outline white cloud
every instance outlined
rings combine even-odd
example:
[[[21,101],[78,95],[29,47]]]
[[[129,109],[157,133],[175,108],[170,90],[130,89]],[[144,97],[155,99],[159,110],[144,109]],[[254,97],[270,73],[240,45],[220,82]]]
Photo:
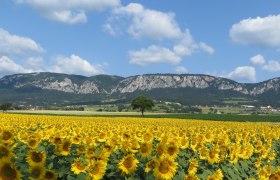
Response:
[[[251,63],[253,63],[255,65],[261,65],[265,63],[265,58],[261,55],[259,54],[250,58]]]
[[[193,41],[192,37],[190,34],[188,28],[183,35],[181,40],[171,48],[164,47],[162,46],[152,45],[147,48],[139,49],[141,50],[131,51],[129,52],[130,62],[132,64],[143,66],[149,65],[152,64],[159,64],[166,63],[175,65],[176,64],[180,63],[183,58],[187,56],[191,56],[194,52],[204,51],[210,54],[214,53],[214,49],[204,43],[201,43],[197,44],[197,43]]]
[[[121,7],[114,9],[114,15],[123,16],[126,18],[129,17],[131,20],[131,22],[127,29],[128,33],[132,35],[135,38],[144,38],[160,40],[166,39],[170,39],[179,38],[181,35],[181,31],[175,19],[175,13],[165,13],[158,11],[144,8],[141,4],[135,3],[131,3],[126,6]]]
[[[256,80],[256,71],[254,67],[250,66],[240,66],[242,67],[238,67],[228,74],[226,77],[236,80],[243,80],[241,81],[245,80],[254,81]]]
[[[15,1],[19,4],[27,4],[34,8],[36,10],[41,14],[49,19],[64,23],[73,24],[79,23],[83,23],[87,21],[86,11],[99,11],[110,8],[116,7],[120,5],[120,0],[17,0]]]
[[[263,66],[263,69],[270,72],[280,72],[280,63],[279,62],[274,60],[270,60],[268,63]]]
[[[186,73],[189,71],[183,66],[177,66],[175,69],[176,73],[180,73],[181,74]]]
[[[39,53],[44,51],[42,47],[33,40],[27,37],[23,37],[16,35],[11,34],[7,31],[1,28],[0,29],[0,56],[2,55],[6,55],[23,54],[32,52]]]
[[[102,65],[94,65],[90,64],[90,62],[84,59],[83,59],[76,55],[71,55],[70,57],[58,56],[55,58],[54,59],[54,63],[50,69],[49,71],[53,72],[62,73],[73,74],[77,74],[89,76],[91,75],[103,73]]]
[[[103,27],[103,31],[106,32],[112,36],[116,36],[117,34],[116,30],[113,28],[111,24],[107,23],[108,24],[104,24]]]
[[[115,8],[111,17],[109,18],[107,23],[103,27],[104,31],[112,35],[115,35],[115,29],[119,30],[125,28],[128,34],[130,34],[133,38],[138,39],[146,39],[153,40],[161,42],[168,42],[168,44],[173,44],[172,46],[166,47],[162,45],[151,45],[145,48],[138,50],[129,51],[130,63],[143,66],[151,64],[167,63],[172,64],[177,64],[186,56],[191,56],[195,52],[205,52],[210,54],[214,54],[214,49],[205,43],[203,42],[195,42],[190,32],[187,28],[183,31],[179,27],[175,19],[175,13],[167,13],[146,8],[142,5],[138,3],[131,3],[126,6],[122,6]]]
[[[59,11],[55,11],[48,13],[48,18],[51,19],[64,23],[71,24],[83,23],[87,22],[87,17],[84,11],[80,11],[76,12],[68,10],[63,10]]]
[[[177,55],[172,51],[170,49],[158,46],[152,45],[150,47],[136,51],[131,51],[129,52],[130,62],[132,64],[141,65],[139,66],[144,66],[152,64],[164,63],[173,64],[177,64],[181,61],[181,57]]]
[[[29,57],[26,62],[26,65],[31,68],[35,71],[45,71],[43,70],[44,68],[44,61],[42,57]]]
[[[16,63],[12,60],[10,59],[6,56],[2,56],[1,58],[0,56],[0,77],[4,75],[16,73],[27,73],[33,71],[29,69],[26,69],[22,66]]]
[[[230,30],[230,36],[232,40],[238,43],[264,48],[269,48],[273,47],[278,48],[280,47],[280,15],[269,15],[271,16],[263,17],[251,18],[245,19],[236,24],[233,25]]]
[[[214,48],[213,48],[205,43],[204,42],[200,42],[199,44],[199,48],[203,51],[209,54],[213,54],[215,52]]]

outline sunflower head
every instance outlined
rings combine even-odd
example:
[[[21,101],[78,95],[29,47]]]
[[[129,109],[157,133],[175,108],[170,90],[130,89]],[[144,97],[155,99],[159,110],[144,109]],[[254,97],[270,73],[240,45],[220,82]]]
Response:
[[[123,157],[123,159],[119,162],[118,167],[121,170],[122,174],[129,174],[133,173],[136,169],[139,162],[134,156],[135,155],[129,154],[127,156]]]
[[[106,163],[105,163],[101,161],[97,161],[97,162],[92,163],[89,168],[89,174],[88,172],[89,176],[93,179],[97,179],[96,180],[102,179],[102,178],[104,175],[106,171]]]
[[[176,174],[176,170],[178,165],[178,163],[174,161],[171,157],[167,156],[161,156],[159,160],[156,163],[153,175],[158,179],[172,179],[175,174]]]
[[[146,157],[149,156],[152,150],[152,144],[148,142],[144,142],[143,144],[142,142],[139,152],[142,157]]]
[[[69,140],[64,140],[58,147],[59,154],[63,156],[66,156],[70,154],[72,142]]]
[[[0,162],[0,179],[7,180],[15,180],[20,179],[21,175],[19,172],[8,158],[2,158]]]
[[[219,169],[215,171],[212,175],[208,176],[207,180],[222,180],[223,178],[223,174],[221,170],[222,169]]]
[[[42,164],[40,165],[44,165],[46,160],[46,155],[45,153],[41,151],[36,151],[32,150],[28,152],[27,157],[27,161],[30,166],[38,165]]]
[[[45,174],[44,179],[49,180],[56,180],[58,176],[54,171],[50,170],[46,170]]]
[[[45,176],[46,170],[44,166],[42,165],[34,165],[36,166],[31,166],[29,170],[30,175],[31,179],[41,179]]]
[[[76,158],[71,167],[71,171],[75,172],[73,173],[75,174],[79,174],[85,172],[86,172],[86,171],[88,168],[88,162],[85,160],[81,158]]]
[[[6,141],[8,141],[12,139],[13,138],[13,134],[12,131],[4,130],[2,133],[2,135],[1,140]]]
[[[12,153],[10,149],[3,145],[0,145],[0,159],[5,157],[8,158],[10,157]]]

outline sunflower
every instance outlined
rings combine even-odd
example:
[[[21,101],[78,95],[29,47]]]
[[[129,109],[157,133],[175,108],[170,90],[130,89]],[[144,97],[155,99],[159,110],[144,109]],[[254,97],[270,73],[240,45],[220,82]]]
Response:
[[[207,158],[208,153],[208,149],[205,147],[201,147],[203,148],[199,149],[199,158],[202,160],[206,160]]]
[[[207,180],[222,180],[223,178],[223,174],[221,170],[222,169],[219,169],[217,170],[211,175],[207,177]]]
[[[1,140],[5,141],[9,141],[13,139],[13,133],[11,131],[5,130],[2,132]]]
[[[199,180],[199,179],[197,175],[193,175],[189,174],[190,175],[186,175],[184,178],[184,180]]]
[[[32,166],[29,168],[30,178],[31,179],[33,180],[34,178],[34,180],[43,179],[44,175],[45,177],[46,170],[44,166],[42,165],[34,165],[36,166]]]
[[[72,143],[70,140],[67,139],[63,141],[62,142],[58,147],[58,150],[60,155],[65,156],[69,155],[71,151],[71,147]]]
[[[133,173],[136,169],[139,162],[134,156],[135,155],[129,154],[127,156],[123,157],[121,161],[119,162],[118,167],[122,172],[122,174],[129,174]]]
[[[38,138],[36,138],[32,137],[28,139],[27,142],[27,146],[31,149],[36,149],[40,142]]]
[[[192,159],[189,161],[188,174],[191,175],[195,175],[197,171],[198,166],[198,162],[197,159]]]
[[[180,144],[180,149],[186,149],[189,145],[189,139],[186,137],[182,138],[181,137]]]
[[[280,178],[280,166],[277,170],[270,174],[269,179],[270,180],[279,180]]]
[[[71,166],[71,171],[75,172],[73,173],[75,174],[79,174],[85,172],[86,172],[87,168],[88,170],[88,165],[87,161],[84,160],[80,158],[76,158],[78,159],[75,159]]]
[[[21,179],[21,175],[19,171],[16,169],[14,165],[9,158],[3,158],[1,159],[0,160],[0,179],[3,180],[16,180]]]
[[[105,163],[102,161],[99,161],[91,163],[91,165],[90,165],[88,173],[89,177],[86,179],[92,179],[97,180],[102,179],[106,171],[106,169],[107,163]]]
[[[0,145],[0,160],[2,158],[6,158],[4,157],[8,158],[12,156],[12,151],[10,149],[3,145]]]
[[[143,140],[146,142],[152,141],[153,140],[153,136],[152,133],[148,132],[144,134],[143,135]]]
[[[58,177],[57,173],[53,172],[55,171],[50,170],[46,170],[45,174],[43,179],[46,180],[56,180]]]
[[[154,167],[155,163],[156,163],[155,159],[150,160],[147,164],[146,162],[145,172],[148,173],[151,171],[152,167]]]
[[[44,165],[46,160],[46,156],[45,152],[40,151],[36,151],[33,150],[29,151],[27,155],[26,160],[30,166],[40,165]]]
[[[97,139],[99,143],[100,142],[106,142],[107,138],[108,138],[106,133],[102,132],[98,135]]]
[[[218,163],[220,159],[219,156],[219,149],[215,148],[209,151],[207,159],[210,164]]]
[[[149,156],[152,150],[152,144],[149,142],[144,142],[143,144],[142,142],[139,152],[142,157],[146,157]]]
[[[176,172],[176,171],[178,164],[178,163],[174,161],[171,157],[167,156],[161,156],[160,159],[156,162],[154,171],[153,175],[158,179],[172,179]]]
[[[167,146],[166,150],[168,155],[172,158],[175,159],[178,155],[179,153],[179,149],[176,143],[174,142],[170,142]]]
[[[86,146],[82,144],[79,144],[76,150],[77,154],[80,155],[85,154],[86,150]]]
[[[161,143],[160,142],[157,146],[156,151],[158,156],[164,155],[163,154],[166,148],[165,144]]]

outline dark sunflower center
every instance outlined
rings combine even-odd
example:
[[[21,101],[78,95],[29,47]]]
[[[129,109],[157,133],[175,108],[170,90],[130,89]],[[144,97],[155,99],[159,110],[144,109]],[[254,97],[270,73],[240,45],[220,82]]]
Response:
[[[163,153],[163,148],[162,147],[158,147],[157,150],[158,155],[161,156]]]
[[[31,173],[32,177],[37,178],[41,175],[41,170],[37,168],[33,169]]]
[[[47,179],[51,179],[55,177],[54,176],[53,172],[47,171],[45,175],[46,180]]]
[[[35,146],[37,141],[33,139],[29,141],[29,145],[31,146]]]
[[[143,144],[141,148],[141,152],[143,153],[147,153],[149,149],[148,144]]]
[[[77,168],[80,170],[84,170],[86,167],[86,165],[81,161],[80,160],[77,164]]]
[[[4,178],[2,179],[16,179],[16,170],[12,168],[11,168],[10,164],[5,164],[0,171],[0,177],[3,177],[0,179]]]
[[[69,143],[71,142],[65,142],[63,145],[62,149],[65,151],[69,151],[69,148],[71,144]]]
[[[98,165],[94,165],[96,166],[93,166],[91,170],[91,174],[95,174],[94,175],[99,173],[99,169]]]
[[[101,133],[99,136],[100,139],[106,138],[104,137],[106,136],[105,133]]]
[[[0,147],[0,158],[7,156],[8,156],[9,152],[5,147]]]
[[[159,167],[159,171],[163,174],[165,174],[169,172],[169,165],[168,161],[164,160],[166,161],[161,162]]]
[[[210,151],[209,155],[211,159],[212,157],[212,159],[215,158],[215,152],[214,151]]]
[[[4,131],[3,134],[3,140],[8,140],[12,137],[12,133],[8,132],[9,131]]]
[[[173,156],[176,150],[176,147],[172,146],[168,148],[168,154],[172,156],[172,154]]]
[[[43,158],[43,154],[39,152],[33,152],[31,155],[32,162],[33,161],[37,163],[42,162]]]
[[[123,164],[124,164],[124,166],[128,169],[132,167],[133,165],[133,161],[132,157],[130,157],[126,158],[126,159]]]

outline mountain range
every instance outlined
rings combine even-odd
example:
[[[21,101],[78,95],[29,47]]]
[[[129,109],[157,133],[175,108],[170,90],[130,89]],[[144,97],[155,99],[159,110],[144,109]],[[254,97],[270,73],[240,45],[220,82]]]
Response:
[[[149,74],[124,77],[109,75],[99,75],[88,77],[77,75],[73,75],[54,73],[42,72],[40,73],[17,74],[4,76],[0,80],[0,102],[12,102],[16,104],[45,106],[54,105],[96,104],[107,103],[126,103],[132,101],[130,100],[139,95],[145,95],[157,101],[167,101],[178,102],[188,105],[202,105],[221,104],[226,105],[234,103],[243,103],[258,105],[269,105],[280,106],[280,77],[257,83],[239,83],[229,79],[200,74]]]

